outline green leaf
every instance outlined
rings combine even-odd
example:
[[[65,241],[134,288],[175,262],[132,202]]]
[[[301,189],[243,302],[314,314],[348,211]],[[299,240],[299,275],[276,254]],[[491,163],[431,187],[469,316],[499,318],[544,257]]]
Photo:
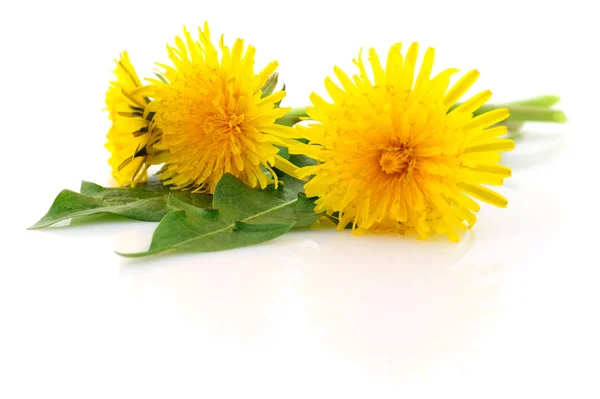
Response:
[[[287,147],[279,147],[278,145],[279,151],[278,155],[288,160],[295,165],[299,167],[316,165],[317,161],[305,155],[299,155],[301,154],[294,155],[290,154]],[[304,139],[296,139],[300,142],[307,143],[308,141]],[[277,174],[280,176],[285,176],[285,173],[281,172]]]
[[[296,228],[310,226],[316,219],[313,202],[307,199],[304,194],[298,192],[296,187],[288,187],[293,180],[289,179],[284,180],[283,189],[275,192],[253,190],[229,174],[223,176],[216,188],[213,201],[213,208],[217,209],[230,220],[240,221],[254,224],[271,223],[293,223]]]
[[[188,204],[197,208],[206,209],[212,209],[212,200],[213,196],[209,194],[192,193],[191,191],[170,191],[168,199],[176,199],[183,203]],[[168,201],[168,204],[171,209],[180,209],[172,206],[171,202]]]
[[[291,200],[296,198],[300,194],[304,196],[304,186],[305,182],[294,178],[288,175],[283,175],[280,179],[281,184],[276,191],[271,185],[264,191],[269,192],[274,192],[274,195],[282,199],[287,200]]]
[[[168,197],[173,196],[182,202],[190,204],[198,208],[209,208],[211,204],[211,196],[204,194],[193,194],[189,192],[172,192],[158,182],[145,184],[135,188],[105,188],[96,184],[83,181],[79,193],[69,190],[64,190],[59,193],[46,215],[29,229],[38,229],[47,227],[60,221],[68,219],[101,214],[112,214],[142,221],[157,222],[175,208],[168,207]]]
[[[101,199],[83,195],[70,190],[64,190],[59,193],[47,214],[29,229],[38,229],[47,227],[60,221],[72,218],[102,214],[111,214],[123,216],[133,219],[147,221],[159,221],[170,209],[167,208],[166,197],[157,197],[140,199],[133,201],[120,201],[116,199],[105,202]]]
[[[305,155],[301,154],[297,154],[290,156],[289,161],[298,167],[311,166],[317,165],[317,161],[314,159]]]
[[[165,216],[155,231],[150,247],[147,252],[128,254],[120,253],[120,255],[131,257],[137,257],[155,254],[170,249],[174,248],[208,252],[235,248],[264,242],[285,234],[292,228],[291,224],[254,225],[241,222],[231,222],[219,219],[218,215],[213,215],[209,211],[204,215],[182,211],[174,211]]]
[[[287,147],[279,146],[276,147],[279,149],[278,155],[282,157],[288,161],[291,155]]]
[[[298,191],[293,184],[278,190],[269,189],[260,191],[249,188],[230,174],[226,174],[221,178],[215,190],[213,201],[213,210],[200,209],[185,203],[174,197],[169,197],[169,205],[182,210],[172,212],[165,216],[157,227],[148,250],[140,253],[120,253],[124,256],[137,257],[155,254],[170,249],[183,249],[204,252],[216,251],[246,246],[267,241],[282,235],[294,227],[305,227],[315,222],[318,217],[314,211],[314,204]]]
[[[190,191],[172,191],[169,187],[165,186],[159,181],[152,181],[132,188],[128,187],[116,188],[106,188],[93,183],[83,181],[80,190],[81,194],[102,199],[105,204],[115,204],[135,202],[141,199],[160,197],[164,197],[165,202],[169,196],[174,197],[187,204],[200,208],[211,208],[212,200],[212,196],[208,194],[193,193]],[[169,208],[172,210],[177,208]]]
[[[82,181],[80,192],[83,195],[100,199],[111,202],[129,202],[141,199],[163,196],[169,193],[169,188],[156,181],[145,183],[134,188],[129,187],[109,188],[104,187],[91,182]]]

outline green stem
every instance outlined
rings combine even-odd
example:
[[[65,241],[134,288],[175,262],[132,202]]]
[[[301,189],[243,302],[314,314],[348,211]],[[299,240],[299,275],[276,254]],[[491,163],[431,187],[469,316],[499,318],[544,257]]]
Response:
[[[523,100],[516,101],[511,103],[513,104],[527,106],[535,106],[544,107],[548,108],[556,104],[560,101],[560,96],[546,95],[545,96],[541,96]]]
[[[558,102],[560,98],[557,96],[542,96],[534,98],[512,102],[504,104],[486,104],[474,112],[475,116],[499,108],[508,108],[511,116],[503,123],[509,126],[519,126],[524,122],[538,122],[563,123],[567,120],[565,115],[562,111],[550,108]],[[291,126],[305,118],[309,118],[305,107],[292,108],[284,117],[278,119],[276,123],[287,126]],[[451,110],[461,104],[457,104],[449,110]]]
[[[508,108],[511,116],[505,121],[510,122],[539,122],[562,123],[566,122],[566,115],[561,111],[539,106],[532,106],[520,105],[516,103],[510,103],[506,104],[486,104],[474,112],[475,116],[498,108]]]
[[[562,111],[550,108],[554,105],[561,99],[557,96],[546,95],[528,99],[501,104],[488,104],[484,105],[475,111],[473,115],[479,115],[492,110],[500,108],[507,108],[511,115],[502,124],[506,125],[510,128],[518,128],[525,122],[536,122],[563,123],[567,120],[565,115]],[[460,105],[459,103],[452,107],[450,111]]]

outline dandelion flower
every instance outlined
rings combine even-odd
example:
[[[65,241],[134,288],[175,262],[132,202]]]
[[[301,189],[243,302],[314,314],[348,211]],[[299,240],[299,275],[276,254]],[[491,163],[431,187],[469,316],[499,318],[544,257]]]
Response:
[[[106,97],[106,103],[112,125],[108,133],[106,147],[110,153],[109,163],[112,168],[112,175],[120,186],[132,185],[147,180],[147,170],[151,162],[152,155],[156,155],[160,152],[152,149],[160,137],[160,132],[154,125],[147,106],[150,101],[147,95],[147,87],[143,87],[130,61],[127,53],[123,51],[114,72],[116,76],[116,81],[111,82]]]
[[[245,48],[243,40],[237,39],[231,49],[225,45],[221,35],[218,49],[212,44],[208,24],[204,23],[204,29],[198,29],[198,40],[193,39],[191,34],[185,29],[183,39],[177,36],[174,47],[168,46],[169,58],[174,66],[159,64],[164,70],[165,81],[153,80],[155,96],[151,107],[158,125],[163,133],[162,148],[169,151],[170,155],[161,172],[160,180],[176,189],[191,189],[197,192],[213,192],[218,181],[226,173],[232,174],[252,187],[265,187],[272,182],[277,183],[277,178],[272,166],[286,173],[292,173],[297,169],[279,154],[278,146],[285,147],[294,143],[295,131],[289,127],[276,124],[276,120],[286,114],[289,108],[279,108],[278,104],[285,96],[285,92],[281,91],[264,96],[261,89],[277,68],[277,62],[272,62],[256,75],[254,68],[255,47],[250,46]]]
[[[446,235],[453,241],[459,241],[459,233],[474,225],[480,206],[473,198],[500,207],[507,206],[507,199],[483,185],[503,185],[503,179],[511,175],[511,169],[499,164],[502,152],[514,149],[514,141],[501,138],[506,132],[506,126],[493,126],[510,116],[507,109],[496,109],[477,116],[472,114],[491,98],[491,91],[483,91],[460,105],[454,106],[480,75],[473,69],[449,89],[449,79],[457,70],[447,69],[430,79],[435,50],[428,48],[419,71],[416,67],[418,47],[414,42],[403,57],[400,43],[390,49],[384,68],[373,48],[369,53],[368,60],[373,71],[370,77],[360,55],[354,62],[360,72],[351,79],[338,67],[333,68],[340,85],[328,77],[324,83],[332,101],[328,102],[316,94],[311,95],[312,106],[306,112],[318,123],[296,128],[310,143],[291,146],[289,152],[306,154],[318,160],[319,164],[300,169],[296,176],[316,175],[305,187],[307,197],[318,197],[315,211],[338,215],[340,230],[351,222],[355,232],[384,231],[416,232],[422,239],[436,233]]]

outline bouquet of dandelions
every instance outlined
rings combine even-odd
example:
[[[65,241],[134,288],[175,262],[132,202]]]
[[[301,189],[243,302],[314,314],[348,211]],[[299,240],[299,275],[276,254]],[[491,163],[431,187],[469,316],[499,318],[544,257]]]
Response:
[[[365,63],[361,54],[353,61],[358,71],[351,76],[334,66],[335,81],[328,76],[324,82],[330,100],[312,93],[309,107],[292,109],[279,106],[287,92],[275,90],[278,78],[275,60],[257,73],[254,67],[255,48],[238,39],[228,48],[222,35],[217,46],[213,45],[207,23],[194,36],[186,30],[168,50],[170,64],[158,64],[162,70],[143,84],[126,54],[122,53],[105,99],[112,124],[107,136],[113,177],[120,188],[106,188],[84,181],[79,194],[65,189],[58,195],[47,214],[31,229],[45,228],[61,220],[98,214],[114,214],[137,220],[159,222],[146,252],[120,254],[139,257],[174,249],[216,251],[265,242],[294,229],[302,229],[318,223],[356,232],[392,232],[425,238],[441,234],[456,242],[475,223],[481,202],[505,208],[508,200],[487,186],[500,186],[512,171],[501,163],[501,153],[514,149],[513,137],[524,121],[565,122],[563,113],[551,108],[559,98],[548,96],[496,106],[486,104],[492,95],[489,89],[459,103],[480,74],[472,69],[451,86],[450,77],[459,71],[451,68],[431,77],[435,51],[429,47],[417,69],[418,45],[413,42],[404,53],[400,43],[392,46],[383,62],[372,48]],[[161,165],[155,180],[148,180],[148,168],[153,165]]]

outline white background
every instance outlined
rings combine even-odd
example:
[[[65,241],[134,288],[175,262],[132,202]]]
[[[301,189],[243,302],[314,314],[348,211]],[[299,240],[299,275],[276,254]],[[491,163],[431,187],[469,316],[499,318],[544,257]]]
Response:
[[[599,349],[598,174],[598,15],[586,2],[520,1],[387,1],[343,2],[311,1],[169,1],[3,1],[0,7],[0,124],[2,164],[0,292],[0,398],[400,398],[464,398],[599,397]],[[482,75],[474,90],[492,89],[495,102],[553,93],[560,94],[570,123],[558,126],[528,125],[526,138],[505,161],[515,172],[502,191],[510,200],[507,210],[484,208],[474,229],[460,244],[371,235],[361,237],[321,230],[292,233],[264,245],[214,254],[177,254],[133,262],[114,255],[114,248],[144,247],[154,225],[120,220],[80,224],[39,231],[24,230],[43,215],[62,188],[77,189],[82,179],[110,184],[104,140],[109,124],[103,109],[105,92],[118,52],[127,49],[140,74],[152,72],[154,61],[166,61],[165,44],[181,33],[183,23],[191,29],[209,20],[215,37],[224,32],[229,43],[239,36],[257,47],[257,67],[277,58],[288,92],[287,105],[304,105],[311,91],[322,92],[323,79],[336,63],[347,70],[360,47],[375,46],[383,55],[394,41],[419,41],[422,49],[435,46],[437,71],[447,67],[478,68]]]

